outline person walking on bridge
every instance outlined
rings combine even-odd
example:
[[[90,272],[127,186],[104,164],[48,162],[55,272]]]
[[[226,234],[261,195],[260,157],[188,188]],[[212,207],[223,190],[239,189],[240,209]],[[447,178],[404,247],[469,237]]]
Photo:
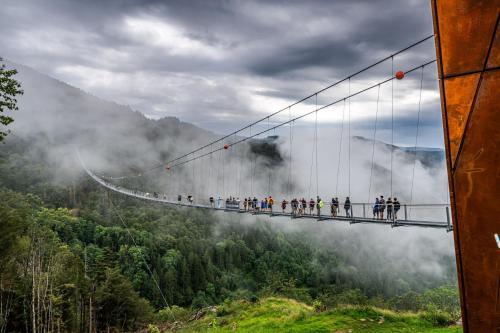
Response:
[[[297,200],[298,199],[294,198],[291,200],[291,204],[292,216],[296,216],[297,212]]]
[[[269,195],[268,203],[268,207],[270,212],[272,213],[273,210],[274,200],[271,195],[270,197]]]
[[[335,198],[332,198],[330,206],[331,211],[331,215],[332,217],[336,217],[337,213],[335,202]]]
[[[314,210],[315,204],[315,202],[313,198],[311,198],[309,202],[309,215],[312,215]]]
[[[346,213],[346,217],[349,218],[351,217],[350,210],[351,212],[351,202],[349,197],[346,197],[344,204],[344,209]]]
[[[317,205],[316,203],[317,211],[317,216],[320,217],[321,213],[321,209],[323,208],[324,204],[323,200],[318,196],[317,197]]]
[[[386,203],[387,205],[387,220],[389,220],[389,221],[393,219],[393,202],[391,198],[389,197]]]
[[[300,214],[306,214],[307,204],[307,202],[305,198],[302,198],[300,202],[302,208]]]
[[[379,219],[383,220],[384,218],[384,212],[386,207],[386,203],[384,198],[383,195],[381,195],[379,201]]]
[[[379,211],[379,204],[380,206],[379,199],[377,198],[375,198],[375,201],[373,205],[373,219],[378,219]]]
[[[393,219],[395,222],[398,218],[397,216],[399,209],[400,211],[401,205],[397,198],[395,197],[393,201],[394,211],[394,215]]]
[[[284,200],[281,202],[282,213],[285,213],[288,202],[287,203],[286,199],[282,199]]]

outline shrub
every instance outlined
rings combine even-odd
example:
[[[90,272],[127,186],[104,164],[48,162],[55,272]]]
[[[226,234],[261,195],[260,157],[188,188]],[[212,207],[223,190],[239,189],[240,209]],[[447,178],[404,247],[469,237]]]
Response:
[[[453,317],[448,313],[444,311],[440,310],[433,306],[430,306],[422,315],[423,319],[424,319],[430,323],[435,326],[447,326],[453,323],[454,321]]]
[[[174,305],[169,308],[165,308],[158,311],[156,315],[156,320],[159,322],[187,321],[192,313],[187,309]]]
[[[149,324],[147,329],[147,333],[161,333],[159,328],[156,326],[152,324]]]
[[[336,305],[365,305],[369,302],[367,297],[361,290],[357,289],[349,289],[351,290],[346,290],[342,292],[335,296],[334,297]]]

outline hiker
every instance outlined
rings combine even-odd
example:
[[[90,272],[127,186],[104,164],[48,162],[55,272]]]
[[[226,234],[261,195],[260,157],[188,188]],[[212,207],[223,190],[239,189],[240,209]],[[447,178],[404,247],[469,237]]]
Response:
[[[243,206],[244,204],[244,211],[247,211],[248,200],[246,197],[244,200]]]
[[[375,197],[375,201],[373,205],[373,219],[374,219],[378,218],[379,208],[379,201],[378,196],[376,199]]]
[[[305,198],[302,198],[301,201],[301,208],[302,206],[300,213],[300,214],[304,214],[306,213],[307,203],[307,202]]]
[[[268,203],[268,207],[270,212],[272,213],[272,208],[274,204],[274,200],[271,195],[270,197],[269,195]]]
[[[258,211],[258,200],[255,196],[253,199],[253,210],[254,212]]]
[[[394,215],[393,219],[396,220],[397,220],[398,217],[397,216],[399,209],[400,211],[401,205],[397,198],[395,197],[393,201],[394,209]]]
[[[177,201],[180,202],[182,201],[182,195],[179,194],[177,198]]]
[[[317,197],[317,203],[316,205],[318,218],[321,214],[321,210],[324,206],[323,200],[318,196]]]
[[[384,218],[384,213],[386,206],[385,200],[383,196],[384,195],[381,195],[379,201],[379,219],[383,220]]]
[[[346,197],[344,204],[344,209],[346,213],[346,217],[351,217],[350,211],[351,209],[351,205],[350,198],[348,197]]]
[[[312,215],[315,205],[315,202],[313,198],[311,198],[309,202],[309,214]]]
[[[393,219],[393,202],[391,198],[389,197],[386,203],[387,205],[387,220],[389,220],[389,221]]]
[[[284,200],[283,198],[283,201],[281,203],[282,213],[285,213],[286,207],[288,203],[285,198]]]
[[[213,196],[210,196],[209,200],[211,208],[214,208],[214,200]]]
[[[332,198],[331,203],[331,207],[330,205],[331,211],[331,215],[332,217],[336,217],[337,215],[337,211],[338,203],[335,198]]]
[[[222,205],[222,198],[219,196],[217,200],[217,208],[218,208],[220,209]]]

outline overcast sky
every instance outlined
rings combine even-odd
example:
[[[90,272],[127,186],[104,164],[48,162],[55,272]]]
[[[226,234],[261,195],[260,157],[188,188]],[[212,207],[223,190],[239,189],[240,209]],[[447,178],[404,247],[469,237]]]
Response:
[[[283,107],[389,54],[433,33],[430,3],[422,0],[312,1],[150,1],[128,0],[117,1],[22,0],[3,0],[0,15],[0,56],[33,68],[105,99],[128,105],[152,118],[171,116],[223,133]],[[422,104],[421,142],[429,146],[442,146],[442,139],[435,65],[426,67]],[[397,126],[414,128],[420,86],[419,71],[396,83],[395,121]],[[396,69],[409,69],[435,58],[434,43],[430,41],[394,59]],[[353,121],[358,121],[360,131],[373,125],[369,120],[374,114],[377,92],[373,91],[353,101]],[[386,62],[365,75],[352,79],[351,92],[390,76],[391,63]],[[388,128],[390,89],[381,88],[381,129]],[[318,97],[320,106],[345,95],[349,89],[345,86]],[[322,125],[340,119],[332,112],[324,113]],[[405,130],[399,138],[404,144],[412,140]],[[314,107],[315,101],[311,100],[303,107]],[[297,108],[293,114],[303,112]]]

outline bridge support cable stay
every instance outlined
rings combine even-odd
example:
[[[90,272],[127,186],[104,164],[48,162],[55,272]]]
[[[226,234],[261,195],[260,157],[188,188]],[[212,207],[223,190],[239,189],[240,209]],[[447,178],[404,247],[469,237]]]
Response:
[[[392,80],[391,83],[391,140],[390,161],[390,196],[392,199],[393,195],[393,163],[394,141],[394,84],[395,80]],[[394,75],[394,56],[392,56],[391,59],[391,75]]]
[[[374,165],[375,149],[376,142],[377,126],[379,109],[380,97],[380,86],[378,86],[377,95],[376,106],[375,119],[374,132],[372,141],[372,149],[371,164],[369,182],[369,186],[368,197],[367,202],[371,202],[372,198],[371,197],[372,181]]]
[[[420,84],[418,104],[418,108],[416,126],[415,140],[414,149],[414,158],[413,163],[411,183],[410,192],[410,204],[413,204],[414,186],[415,174],[417,158],[418,140],[419,135],[420,119],[421,112],[422,96],[423,87],[424,71],[424,67],[422,67],[421,71],[420,80]],[[410,211],[410,217],[411,215],[411,209]]]
[[[308,219],[318,221],[343,221],[352,224],[356,224],[360,223],[367,224],[374,224],[390,226],[407,227],[421,227],[451,230],[451,225],[449,220],[445,221],[427,220],[426,219],[412,220],[408,219],[406,215],[395,221],[374,219],[363,217],[361,213],[364,207],[370,203],[351,203],[356,207],[350,217],[322,215],[306,214],[297,216],[288,211],[286,212],[271,212],[265,211],[255,212],[249,211],[239,208],[230,208],[217,205],[213,208],[208,201],[201,200],[191,203],[187,201],[177,201],[173,198],[162,194],[153,194],[136,190],[129,189],[113,184],[106,180],[98,176],[87,167],[83,160],[79,151],[76,150],[77,157],[82,167],[89,177],[93,179],[97,184],[109,190],[134,198],[168,205],[174,207],[184,207],[204,209],[215,211],[242,213],[267,216],[272,217],[284,217]],[[416,204],[411,206],[424,210],[438,210],[445,213],[449,206],[442,204],[434,204],[428,205]]]
[[[341,157],[343,142],[344,122],[345,114],[345,110],[346,106],[345,99],[343,101],[342,113],[342,117],[340,135],[339,146],[337,164],[336,185],[335,196],[338,197],[339,193],[339,179],[341,163]]]

